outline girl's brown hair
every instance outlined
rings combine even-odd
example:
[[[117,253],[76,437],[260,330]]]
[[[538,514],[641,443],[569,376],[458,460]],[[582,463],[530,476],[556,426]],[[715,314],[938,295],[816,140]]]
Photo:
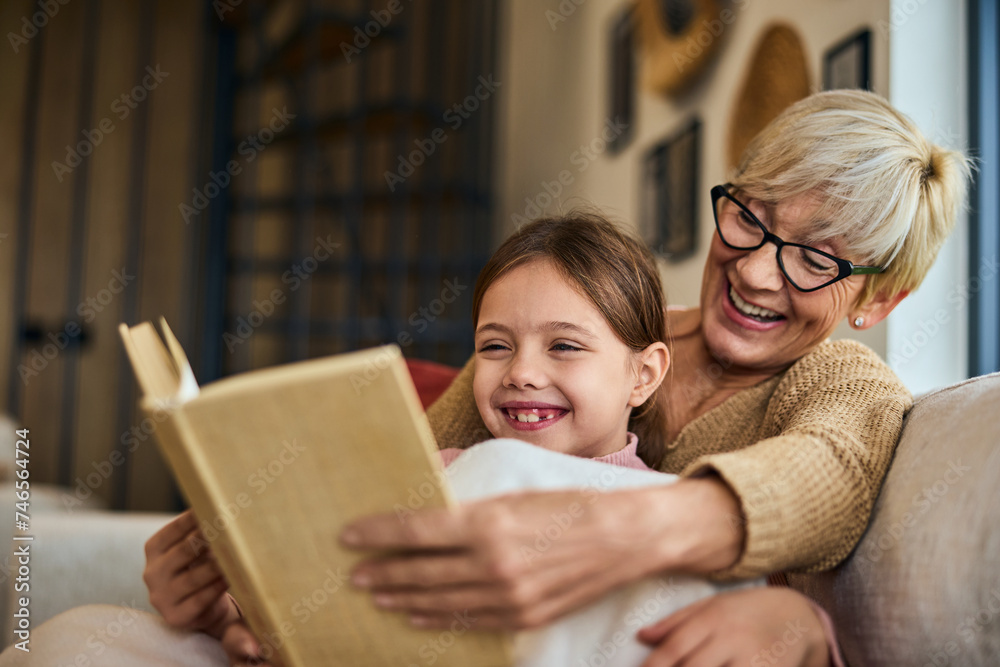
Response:
[[[575,210],[563,216],[541,218],[521,227],[500,246],[479,274],[473,295],[473,326],[477,326],[483,297],[490,286],[515,268],[534,260],[550,260],[595,306],[621,341],[636,353],[656,342],[666,342],[665,301],[655,259],[647,246],[597,213]],[[666,444],[664,422],[660,411],[659,388],[641,405],[631,412],[628,428],[638,436],[640,457],[654,469],[660,465]]]

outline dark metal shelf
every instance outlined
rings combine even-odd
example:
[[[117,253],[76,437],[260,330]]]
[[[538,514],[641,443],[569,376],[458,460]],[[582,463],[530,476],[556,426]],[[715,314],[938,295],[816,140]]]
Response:
[[[369,13],[350,14],[327,10],[321,11],[314,10],[303,14],[296,25],[283,39],[264,54],[249,72],[240,75],[239,83],[244,84],[256,81],[280,78],[293,78],[311,67],[345,59],[341,43],[354,44],[356,26],[362,29],[374,19]],[[365,49],[369,48],[384,40],[399,40],[404,32],[390,23],[380,27],[378,34],[373,37],[365,35],[370,40]]]
[[[249,162],[239,187],[213,203],[225,213],[215,218],[220,245],[210,259],[214,271],[224,278],[205,344],[215,346],[220,375],[251,369],[259,360],[246,345],[227,355],[220,339],[252,311],[257,279],[276,281],[309,257],[317,235],[333,232],[343,246],[329,259],[312,264],[311,279],[285,291],[286,300],[253,330],[279,337],[283,361],[295,361],[321,350],[349,350],[409,333],[414,339],[406,354],[460,365],[472,348],[471,287],[491,248],[493,100],[485,100],[476,115],[452,131],[442,120],[456,90],[469,90],[483,73],[494,70],[497,0],[421,0],[406,7],[348,64],[339,45],[352,42],[356,27],[371,22],[374,3],[366,0],[358,11],[306,13],[278,43],[267,47],[267,19],[275,5],[258,5],[234,23],[245,39],[252,39],[262,53],[249,71],[232,76],[222,91],[232,109],[237,98],[253,109],[264,95],[284,96],[295,121],[275,136],[272,144],[284,145],[290,173],[279,191],[273,172]],[[372,175],[386,154],[410,154],[414,138],[427,137],[438,127],[462,139],[449,144],[446,159],[426,159],[417,178],[408,178],[391,190]],[[440,297],[445,276],[470,288],[418,336],[408,321],[415,304],[430,304]],[[267,215],[283,246],[269,258],[257,255],[258,215]],[[350,81],[350,88],[328,90],[321,97],[314,87],[329,74]],[[232,110],[232,122],[220,139],[232,152],[243,138],[236,135]],[[337,60],[354,72],[321,71]],[[224,170],[231,153],[214,161],[215,171]],[[422,82],[417,93],[411,79],[415,66]],[[393,49],[378,48],[389,39]],[[282,194],[262,196],[261,190]],[[288,85],[268,85],[276,79]]]
[[[301,141],[327,141],[356,136],[360,132],[367,136],[387,135],[405,129],[410,129],[420,134],[426,134],[441,126],[441,121],[444,111],[440,107],[427,103],[415,103],[395,101],[369,106],[360,106],[348,112],[332,113],[315,119],[308,125],[301,121],[293,121],[289,127],[274,136],[273,144]],[[241,141],[244,137],[238,136],[233,138],[234,143]]]
[[[434,277],[450,274],[470,275],[475,276],[488,258],[484,256],[457,259],[443,259],[432,261],[422,257],[398,259],[386,258],[371,259],[359,257],[351,259],[339,259],[333,258],[318,263],[310,275],[336,275],[354,271],[360,266],[362,271],[368,275],[391,273],[419,272],[430,276],[432,268]],[[283,274],[294,266],[302,264],[303,257],[283,259],[265,259],[230,257],[227,260],[227,272],[238,274]]]
[[[488,205],[490,201],[490,194],[482,191],[471,185],[457,183],[444,186],[418,186],[410,188],[400,187],[395,193],[384,190],[370,190],[351,192],[328,193],[309,197],[310,206],[319,209],[339,209],[352,204],[370,205],[374,207],[386,207],[404,204],[416,208],[424,207],[433,204],[453,204],[462,203],[474,205]],[[269,211],[294,210],[298,202],[295,195],[254,197],[245,195],[232,198],[233,212],[254,211]]]

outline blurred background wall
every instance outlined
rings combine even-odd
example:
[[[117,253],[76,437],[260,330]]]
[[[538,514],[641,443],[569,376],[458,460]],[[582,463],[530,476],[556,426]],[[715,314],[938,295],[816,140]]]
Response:
[[[208,114],[205,73],[212,70],[213,53],[206,50],[204,10],[199,1],[145,3],[89,2],[49,3],[48,11],[35,2],[0,3],[0,25],[22,40],[7,38],[0,68],[7,93],[0,108],[0,162],[3,170],[0,214],[4,233],[0,281],[5,325],[0,333],[4,407],[32,432],[31,480],[69,485],[105,465],[112,451],[124,448],[121,437],[133,423],[131,379],[126,373],[116,331],[118,321],[165,315],[189,341],[195,324],[193,301],[198,273],[195,228],[180,220],[176,207],[196,181],[206,136],[201,119]],[[152,446],[142,446],[129,453],[127,465],[112,470],[89,490],[123,506],[150,507],[172,501],[172,484]]]
[[[502,236],[512,229],[511,215],[524,215],[525,198],[534,199],[562,170],[569,169],[575,178],[561,197],[564,206],[580,202],[595,202],[634,224],[642,217],[642,156],[656,142],[680,130],[693,118],[700,118],[702,142],[698,175],[705,202],[710,187],[725,182],[728,170],[727,143],[738,97],[751,68],[754,53],[766,29],[778,22],[792,27],[799,35],[812,90],[822,90],[822,60],[824,51],[860,29],[873,28],[872,89],[885,96],[889,86],[889,38],[876,27],[889,21],[890,0],[754,0],[726,3],[732,13],[727,22],[701,28],[702,43],[718,50],[705,71],[681,94],[667,96],[640,87],[631,142],[620,153],[586,151],[583,160],[572,161],[573,154],[599,137],[608,117],[608,26],[623,3],[588,0],[578,11],[551,27],[544,11],[551,6],[523,0],[511,2],[505,56],[510,87],[503,114],[502,205],[508,212],[498,233]],[[695,255],[680,262],[663,262],[664,286],[671,304],[697,306],[703,265],[714,226],[710,205],[700,207]],[[885,352],[885,333],[878,329],[861,335],[880,353]],[[519,158],[544,141],[545,148],[528,161]],[[677,64],[684,66],[699,49],[682,52]],[[638,77],[642,78],[650,60],[640,57]]]
[[[648,234],[648,157],[655,146],[696,124],[696,161],[685,177],[699,192],[692,243],[683,253],[662,252],[662,272],[671,304],[697,305],[703,261],[714,229],[707,190],[726,179],[730,148],[742,122],[785,93],[792,78],[807,92],[824,88],[824,64],[844,41],[868,31],[869,87],[912,115],[934,141],[958,148],[980,140],[970,120],[978,107],[975,19],[996,4],[977,0],[733,0],[650,3],[694,39],[667,61],[650,55],[641,13],[634,27],[632,114],[623,125],[611,108],[615,28],[635,5],[617,0],[139,0],[11,0],[0,4],[0,26],[6,36],[0,69],[0,252],[0,407],[33,431],[32,478],[93,495],[120,509],[176,508],[177,493],[134,408],[134,383],[118,342],[116,326],[165,316],[189,353],[201,382],[246,370],[388,342],[400,343],[406,355],[458,366],[471,353],[471,285],[490,251],[524,219],[581,204],[597,205]],[[982,238],[978,198],[971,219],[963,219],[924,286],[884,323],[857,336],[887,358],[914,391],[925,391],[991,368],[996,340],[988,340],[998,309],[995,239]],[[646,84],[651,68],[696,68],[704,65],[680,90],[667,94]],[[763,37],[778,24],[799,54],[757,58]],[[995,179],[992,161],[982,173]]]

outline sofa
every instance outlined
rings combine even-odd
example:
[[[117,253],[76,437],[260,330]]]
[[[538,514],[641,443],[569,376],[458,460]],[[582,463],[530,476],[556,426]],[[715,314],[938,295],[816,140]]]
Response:
[[[877,500],[869,527],[851,556],[835,570],[817,575],[789,575],[789,584],[818,601],[832,616],[845,658],[850,665],[940,666],[1000,665],[1000,372],[959,383],[918,398],[907,416],[895,456]]]
[[[1000,374],[991,374],[954,385],[918,398],[906,419],[897,452],[875,506],[872,522],[855,551],[836,570],[819,574],[789,574],[789,584],[817,600],[831,614],[845,657],[850,665],[1000,665],[1000,446]],[[94,506],[69,512],[58,501],[58,490],[42,489],[49,508],[33,506],[32,529],[35,536],[31,562],[31,623],[33,628],[62,611],[83,604],[106,603],[150,610],[141,575],[144,563],[143,542],[173,515],[110,512]],[[448,384],[454,370],[416,364],[410,368],[425,406]],[[0,575],[4,645],[12,641],[17,604],[16,579],[9,569]]]

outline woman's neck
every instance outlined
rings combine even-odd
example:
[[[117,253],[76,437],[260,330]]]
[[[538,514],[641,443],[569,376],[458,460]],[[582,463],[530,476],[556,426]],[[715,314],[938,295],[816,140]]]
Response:
[[[715,357],[708,348],[703,334],[700,310],[696,309],[670,310],[667,316],[672,343],[671,367],[664,384],[665,413],[668,421],[668,439],[672,440],[691,421],[714,408],[739,391],[756,385],[774,376],[778,371],[771,369],[764,370],[741,367],[728,360]]]

